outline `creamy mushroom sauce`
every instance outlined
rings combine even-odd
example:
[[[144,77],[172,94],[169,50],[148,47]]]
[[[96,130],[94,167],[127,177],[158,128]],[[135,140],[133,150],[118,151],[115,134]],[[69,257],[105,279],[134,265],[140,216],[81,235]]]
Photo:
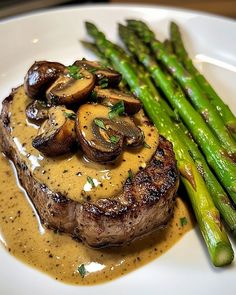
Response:
[[[158,134],[155,128],[148,123],[146,118],[143,114],[143,112],[139,112],[135,117],[136,122],[144,132],[146,142],[150,148],[143,147],[134,149],[134,148],[125,149],[118,161],[112,164],[100,164],[91,162],[86,159],[80,149],[74,154],[68,154],[54,158],[49,158],[45,157],[37,150],[32,147],[32,139],[36,137],[38,126],[28,122],[25,113],[25,108],[32,101],[25,95],[23,87],[20,87],[15,94],[15,98],[12,103],[10,109],[10,123],[12,135],[15,144],[19,152],[29,168],[34,178],[48,186],[51,190],[56,191],[69,196],[73,200],[82,202],[88,199],[94,201],[101,198],[114,196],[121,191],[124,183],[128,177],[128,171],[131,169],[133,173],[137,173],[140,167],[144,168],[146,164],[152,156],[157,146],[158,140]],[[88,177],[93,179],[94,187],[88,181]]]
[[[152,233],[141,239],[134,241],[130,245],[120,248],[103,249],[97,250],[91,249],[65,235],[44,229],[40,223],[39,218],[25,192],[17,183],[13,170],[5,156],[0,155],[1,176],[0,181],[0,240],[9,252],[22,261],[48,274],[57,280],[72,284],[91,285],[108,281],[125,274],[155,259],[172,246],[188,231],[194,226],[187,207],[181,198],[177,198],[175,213],[167,228]],[[33,138],[37,132],[36,127],[26,121],[24,113],[25,106],[29,101],[25,96],[22,89],[18,89],[19,99],[12,107],[11,115],[16,123],[12,127],[12,131],[15,136],[14,140],[19,150],[31,166],[32,171],[41,179],[46,180],[49,176],[48,183],[54,187],[65,182],[69,187],[71,192],[75,192],[70,179],[78,179],[78,186],[82,184],[83,189],[89,186],[81,175],[86,169],[87,163],[82,161],[82,155],[46,160],[32,148],[28,138]],[[103,181],[107,182],[107,191],[111,180],[111,170],[115,167],[106,167],[103,172],[97,171],[92,177],[97,180],[96,184]],[[151,137],[146,133],[146,140],[153,150],[158,139],[154,129],[150,131]],[[151,156],[145,155],[138,157],[138,152],[126,153],[138,162],[137,168]],[[52,183],[51,176],[55,169],[59,170],[53,180],[59,178],[58,184]],[[70,170],[77,160],[77,167],[73,167],[73,174]],[[58,161],[65,167],[58,168]],[[112,192],[116,191],[118,187],[112,187]],[[84,170],[79,169],[78,162]],[[92,167],[89,173],[93,171]],[[149,152],[145,150],[145,154]],[[123,159],[126,159],[124,154]]]

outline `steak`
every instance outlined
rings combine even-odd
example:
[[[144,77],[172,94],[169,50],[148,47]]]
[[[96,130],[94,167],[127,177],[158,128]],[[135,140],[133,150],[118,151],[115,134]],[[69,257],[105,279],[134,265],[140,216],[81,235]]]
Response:
[[[14,98],[14,90],[11,95],[4,100],[0,120],[0,144],[3,152],[15,165],[20,182],[28,194],[40,217],[41,221],[46,227],[66,233],[77,239],[81,240],[91,247],[102,247],[123,245],[138,237],[165,226],[172,216],[175,202],[175,197],[179,182],[179,177],[176,164],[175,156],[170,142],[161,136],[156,150],[151,159],[147,164],[145,168],[140,169],[136,174],[126,180],[122,190],[116,196],[103,198],[94,201],[88,200],[81,202],[76,201],[70,198],[69,193],[64,194],[53,191],[46,185],[35,179],[19,151],[14,144],[10,126],[11,120],[11,115],[9,109]]]

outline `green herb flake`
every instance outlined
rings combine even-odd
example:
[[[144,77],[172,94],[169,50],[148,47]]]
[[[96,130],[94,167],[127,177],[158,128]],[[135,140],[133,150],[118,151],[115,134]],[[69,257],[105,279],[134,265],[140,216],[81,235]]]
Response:
[[[92,101],[97,102],[98,101],[97,97],[97,93],[94,91],[92,91],[91,96]]]
[[[75,120],[76,119],[76,115],[77,114],[73,113],[64,112],[65,117],[71,119],[71,120]]]
[[[50,103],[51,101],[50,106],[53,105],[57,105],[58,103],[58,99],[54,96],[52,96],[50,101]]]
[[[77,268],[79,269],[77,269],[82,278],[84,278],[87,272],[87,271],[84,264],[82,264]]]
[[[95,124],[100,128],[104,130],[108,130],[107,129],[103,121],[104,120],[98,119],[95,118],[94,121]]]
[[[99,69],[93,68],[89,68],[88,71],[93,74],[97,72],[96,71]]]
[[[38,101],[38,102],[41,106],[46,108],[47,107],[47,103],[45,101],[39,100]]]
[[[148,149],[151,149],[151,146],[149,145],[144,141],[144,147]]]
[[[180,220],[180,224],[182,227],[186,225],[188,222],[186,217],[181,217]]]
[[[117,116],[125,115],[124,114],[125,110],[124,101],[122,100],[120,101],[111,107],[111,109],[108,115],[109,115],[109,118],[112,119],[116,117]]]
[[[101,88],[105,88],[108,87],[108,78],[105,77],[101,79],[98,81],[98,83]]]
[[[113,136],[109,136],[111,137],[109,138],[111,143],[112,143],[116,144],[120,139],[120,137],[119,136],[111,135]]]
[[[92,177],[88,176],[87,177],[87,182],[93,187],[95,187],[95,185]]]
[[[131,180],[133,179],[133,173],[131,169],[129,169],[128,172],[128,179]]]
[[[79,67],[75,65],[72,65],[67,67],[69,74],[69,76],[77,80],[83,78],[83,76],[80,72],[79,74],[80,69]]]

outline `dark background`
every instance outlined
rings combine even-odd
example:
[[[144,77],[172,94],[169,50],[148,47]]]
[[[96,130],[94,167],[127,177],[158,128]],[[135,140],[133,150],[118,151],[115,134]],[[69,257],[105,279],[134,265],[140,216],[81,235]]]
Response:
[[[236,19],[236,0],[131,0],[127,1],[123,0],[113,0],[93,1],[73,0],[75,1],[67,0],[0,0],[0,18],[5,18],[14,15],[20,14],[26,12],[33,11],[49,7],[51,7],[80,4],[105,3],[113,3],[117,4],[122,3],[156,4],[168,6],[172,6],[181,8],[185,8],[209,12],[230,17]]]

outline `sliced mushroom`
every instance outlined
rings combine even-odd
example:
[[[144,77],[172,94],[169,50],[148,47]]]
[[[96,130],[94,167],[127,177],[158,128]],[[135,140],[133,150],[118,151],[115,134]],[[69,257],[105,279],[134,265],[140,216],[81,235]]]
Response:
[[[61,75],[51,86],[46,93],[47,100],[49,104],[55,105],[59,104],[60,105],[71,105],[71,104],[83,102],[86,98],[92,91],[95,85],[95,76],[91,73],[85,69],[81,68],[77,74],[77,78],[72,78],[69,74],[65,75]]]
[[[77,113],[76,124],[76,132],[83,151],[89,159],[98,162],[102,162],[113,161],[120,155],[125,144],[132,146],[137,146],[143,144],[143,135],[141,130],[135,126],[134,122],[128,117],[123,116],[112,120],[107,117],[110,110],[108,107],[98,104],[84,104],[79,109]]]
[[[109,110],[107,107],[97,104],[83,104],[79,109],[77,113],[76,124],[76,132],[82,149],[86,156],[90,159],[96,162],[101,162],[112,161],[116,159],[120,155],[122,151],[123,141],[123,137],[117,137],[117,142],[111,141],[110,137],[116,135],[110,130],[105,130],[97,125],[99,121],[102,123],[104,118],[108,118],[108,114]]]
[[[104,124],[106,125],[107,129],[111,129],[112,130],[116,133],[118,133],[124,138],[124,142],[127,146],[136,147],[143,145],[144,137],[143,133],[141,129],[137,127],[131,118],[127,116],[119,116],[111,120],[109,119],[104,120]]]
[[[40,124],[47,119],[48,119],[48,108],[45,102],[43,101],[37,100],[35,100],[32,102],[27,106],[25,111],[26,113],[27,118],[31,121],[37,124]]]
[[[76,144],[75,123],[75,119],[76,115],[73,111],[69,110],[62,106],[55,106],[50,108],[48,114],[49,118],[42,124],[38,132],[37,137],[33,139],[32,143],[33,147],[37,149],[47,156],[55,156],[63,154],[71,151]]]
[[[60,74],[64,72],[65,68],[65,66],[57,62],[42,61],[38,61],[33,64],[28,71],[24,79],[24,88],[26,93],[30,98],[37,99],[44,99],[46,90],[59,76]]]
[[[79,67],[82,67],[95,74],[97,78],[98,82],[97,83],[98,85],[102,84],[103,86],[112,87],[116,87],[120,82],[122,78],[122,75],[118,72],[111,68],[107,67],[96,61],[89,61],[85,59],[82,60],[78,60],[73,64]]]
[[[99,87],[95,87],[94,92],[98,102],[100,102],[105,105],[111,107],[112,107],[118,103],[118,102],[123,101],[124,103],[125,112],[128,114],[132,115],[138,112],[141,108],[141,103],[134,95],[126,93],[122,91],[114,89],[104,89]]]

